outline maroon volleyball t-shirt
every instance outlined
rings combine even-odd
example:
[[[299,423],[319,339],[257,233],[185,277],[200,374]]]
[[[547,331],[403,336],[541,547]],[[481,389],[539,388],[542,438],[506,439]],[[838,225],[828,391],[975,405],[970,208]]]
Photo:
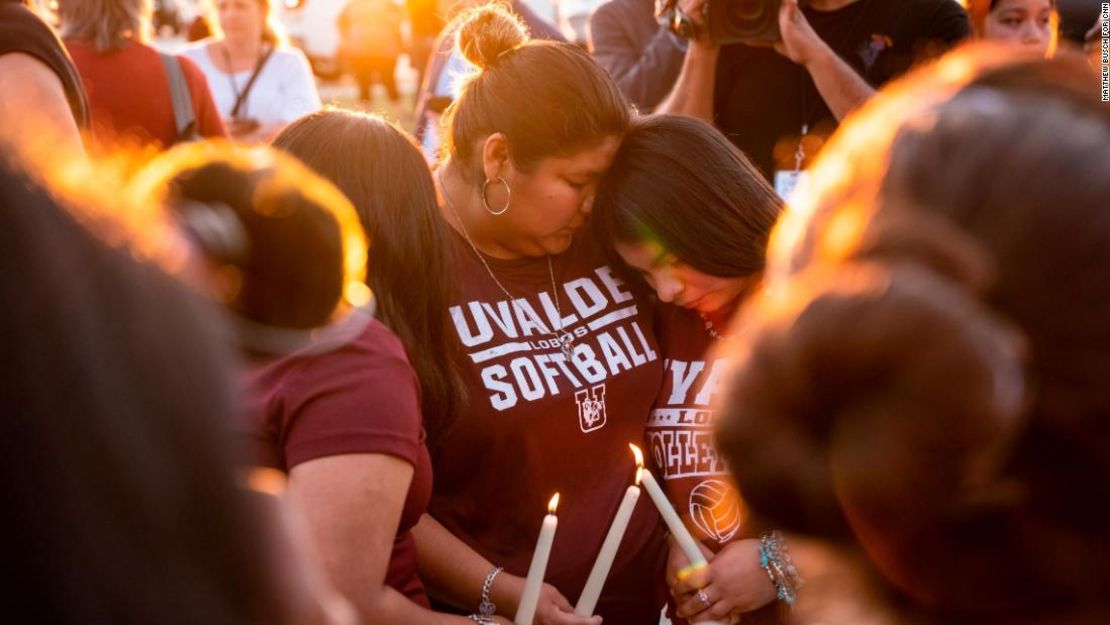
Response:
[[[712,349],[718,341],[710,333],[707,322],[696,312],[670,305],[657,307],[657,325],[664,368],[663,383],[648,422],[648,444],[654,472],[664,480],[664,491],[692,534],[714,552],[740,534],[743,509],[724,461],[718,456],[713,440],[713,412],[710,407],[720,390],[727,365],[726,359],[712,356]],[[722,335],[727,332],[726,315],[713,320],[713,329]]]
[[[500,260],[486,257],[490,268],[512,297],[508,299],[464,240],[452,233],[457,292],[449,311],[468,365],[464,373],[469,389],[469,406],[434,457],[436,480],[430,511],[447,528],[495,564],[518,576],[526,575],[549,498],[559,491],[558,528],[545,579],[575,604],[626,489],[633,483],[635,468],[628,444],[643,441],[645,424],[660,383],[662,360],[653,334],[650,303],[638,299],[617,276],[592,238],[580,235],[566,252],[552,259],[555,293],[546,257]],[[661,521],[645,495],[639,501],[596,610],[609,623],[656,625],[664,599],[662,583],[665,551]],[[551,335],[572,335],[572,356],[567,358]]]
[[[362,453],[391,455],[411,464],[414,471],[390,557],[385,583],[421,605],[429,606],[423,583],[418,577],[415,542],[410,531],[427,508],[432,486],[431,461],[424,443],[418,382],[399,339],[381,323],[373,319],[359,337],[331,351],[310,355],[292,355],[251,370],[248,381],[253,406],[247,436],[256,463],[287,472],[298,464],[327,456]]]

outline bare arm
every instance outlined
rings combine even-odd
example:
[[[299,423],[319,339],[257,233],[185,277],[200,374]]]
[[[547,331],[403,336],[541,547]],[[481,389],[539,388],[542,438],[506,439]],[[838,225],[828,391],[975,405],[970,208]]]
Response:
[[[700,119],[708,123],[713,123],[714,111],[714,94],[719,53],[719,46],[709,38],[704,13],[706,0],[679,0],[678,8],[689,16],[700,36],[689,41],[679,76],[673,89],[654,111],[660,113],[683,115]]]
[[[79,131],[66,97],[61,81],[49,66],[33,56],[21,53],[0,55],[0,118],[10,121],[0,125],[0,142],[9,143],[21,150],[49,149],[53,159],[61,152],[74,155],[84,155]]]
[[[806,65],[822,98],[839,122],[849,113],[872,97],[876,91],[869,84],[832,50],[826,47],[824,53],[818,55]]]
[[[774,46],[780,54],[805,67],[810,74],[820,95],[838,121],[842,120],[847,114],[874,95],[875,90],[825,43],[809,24],[798,4],[798,0],[784,0],[780,8],[779,21],[782,40]]]
[[[430,594],[437,599],[463,609],[474,609],[479,604],[482,586],[486,576],[495,566],[456,537],[431,516],[426,513],[412,530],[418,546],[418,558],[420,574]],[[520,592],[506,592],[507,587],[516,584],[507,579],[514,576],[502,572],[495,581],[494,589],[500,591],[491,597],[499,612],[515,614]]]
[[[413,472],[412,466],[396,457],[382,454],[351,454],[320,458],[297,465],[290,472],[288,498],[305,520],[332,583],[354,606],[363,624],[464,625],[472,622],[465,618],[432,612],[419,606],[384,583],[387,569],[402,510]]]
[[[688,47],[678,79],[669,95],[660,103],[654,112],[690,116],[712,124],[714,113],[714,93],[719,52],[719,47],[696,44],[692,42]]]

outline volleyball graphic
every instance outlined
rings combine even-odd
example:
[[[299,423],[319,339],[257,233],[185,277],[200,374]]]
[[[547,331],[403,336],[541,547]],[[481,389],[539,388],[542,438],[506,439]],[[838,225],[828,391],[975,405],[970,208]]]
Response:
[[[694,523],[704,534],[720,543],[731,539],[741,527],[741,508],[738,500],[731,488],[725,482],[718,480],[705,480],[693,488],[690,495],[690,516]]]

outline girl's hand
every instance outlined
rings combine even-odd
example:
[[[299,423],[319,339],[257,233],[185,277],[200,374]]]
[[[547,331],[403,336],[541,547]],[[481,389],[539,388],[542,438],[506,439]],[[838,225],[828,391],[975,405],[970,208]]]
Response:
[[[714,620],[728,622],[730,615],[753,611],[775,601],[778,592],[760,565],[759,552],[760,541],[756,538],[729,542],[709,561],[708,583],[698,584],[704,580],[678,580],[672,588],[676,601],[676,615],[693,621]]]

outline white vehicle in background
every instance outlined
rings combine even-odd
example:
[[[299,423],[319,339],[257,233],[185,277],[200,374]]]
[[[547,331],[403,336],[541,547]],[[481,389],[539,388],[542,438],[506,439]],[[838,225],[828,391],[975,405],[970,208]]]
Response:
[[[292,44],[300,48],[308,58],[315,72],[322,77],[331,78],[338,76],[342,70],[339,57],[340,43],[340,36],[338,28],[338,18],[350,0],[282,0],[276,7],[278,16]]]

